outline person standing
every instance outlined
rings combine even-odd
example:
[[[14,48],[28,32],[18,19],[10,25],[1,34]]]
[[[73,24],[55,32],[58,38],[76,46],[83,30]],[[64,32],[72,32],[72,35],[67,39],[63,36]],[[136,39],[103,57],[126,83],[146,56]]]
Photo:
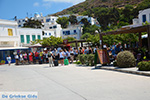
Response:
[[[64,51],[60,50],[59,55],[61,65],[64,65]]]
[[[53,56],[52,52],[50,51],[52,50],[48,51],[48,53],[46,54],[48,54],[49,66],[50,67],[54,67],[53,59],[52,55]]]
[[[36,61],[34,62],[38,63],[39,58],[39,54],[36,50],[35,55],[35,59]]]
[[[28,60],[27,59],[27,53],[25,52],[23,56],[24,58],[25,64],[26,64]]]
[[[89,47],[89,54],[93,54],[93,51],[91,47]]]
[[[18,64],[19,62],[19,58],[18,54],[15,55],[16,65],[20,65]]]
[[[49,62],[48,57],[48,52],[50,51],[46,51],[45,53],[46,63],[48,63]],[[51,53],[52,55],[52,52]]]
[[[31,51],[29,54],[29,59],[30,63],[33,62],[33,56],[32,58],[33,55]]]
[[[74,53],[74,57],[77,63],[77,61],[78,51],[75,47]]]
[[[9,54],[7,58],[7,60],[10,67],[11,62],[11,58]]]
[[[19,54],[21,64],[25,63],[24,62],[23,55],[21,52],[20,55]]]
[[[71,57],[70,55],[71,59],[71,63],[73,63],[74,59],[74,52],[72,48],[70,49],[70,53]]]

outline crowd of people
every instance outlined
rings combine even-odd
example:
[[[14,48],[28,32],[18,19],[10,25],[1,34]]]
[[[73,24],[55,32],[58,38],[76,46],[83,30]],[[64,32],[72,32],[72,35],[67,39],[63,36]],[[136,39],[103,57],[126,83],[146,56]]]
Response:
[[[93,48],[89,46],[87,47],[81,47],[77,49],[78,48],[59,48],[61,47],[52,49],[51,48],[39,49],[37,51],[33,52],[29,51],[31,52],[17,52],[15,55],[15,57],[16,65],[23,64],[34,64],[38,63],[40,64],[44,63],[48,63],[51,65],[49,66],[54,66],[54,61],[58,61],[59,64],[64,65],[64,61],[66,58],[71,65],[75,59],[77,62],[77,56],[80,54],[95,54],[96,50],[100,49],[97,47],[99,46],[97,46]],[[123,51],[126,47],[127,46],[122,46],[121,43],[115,44],[117,43],[112,43],[114,44],[110,46],[106,46],[108,45],[106,44],[103,45],[103,49],[106,49],[107,51],[111,62],[115,60],[117,56],[117,54],[121,51]],[[133,53],[135,56],[135,58],[140,59],[141,57],[140,53],[138,54],[137,54],[133,52]],[[11,60],[12,60],[10,56],[10,55],[6,58],[9,65],[11,64]],[[139,56],[140,54],[140,58]]]
[[[78,54],[91,54],[96,53],[94,52],[98,49],[97,45],[95,48],[87,47],[80,47],[79,49],[75,48],[68,48],[70,49],[66,48],[65,49],[57,48],[52,49],[50,48],[51,49],[38,50],[34,52],[25,52],[21,51],[23,52],[18,52],[14,54],[16,65],[23,64],[33,64],[40,63],[38,64],[47,63],[54,63],[53,61],[57,60],[58,61],[59,61],[61,65],[64,65],[64,59],[68,59],[69,63],[73,63],[73,61],[77,59]],[[6,58],[10,66],[11,61],[11,57],[9,56]]]
[[[116,44],[115,41],[112,46],[108,47],[107,46],[107,45],[104,46],[105,50],[106,48],[110,59],[110,61],[114,61],[116,58],[117,54],[121,51],[123,51],[123,47],[122,47],[121,43]]]
[[[87,47],[81,47],[77,49],[78,48],[56,48],[52,49],[50,48],[46,48],[43,50],[41,49],[34,52],[17,52],[15,55],[15,57],[16,65],[23,64],[34,64],[38,63],[40,64],[45,63],[49,63],[51,67],[52,66],[54,65],[54,61],[58,61],[61,65],[64,65],[64,59],[68,59],[69,64],[70,63],[73,63],[74,60],[78,60],[77,59],[78,54],[94,54],[98,48],[98,46],[97,46],[94,48],[93,48],[89,46]],[[107,47],[107,45],[104,45],[103,48],[107,50],[109,55],[110,59],[111,60],[113,61],[116,57],[119,52],[123,50],[122,49],[121,43],[117,44],[116,46],[115,42],[111,47]],[[11,57],[9,56],[8,55],[7,60],[10,66],[11,61]]]

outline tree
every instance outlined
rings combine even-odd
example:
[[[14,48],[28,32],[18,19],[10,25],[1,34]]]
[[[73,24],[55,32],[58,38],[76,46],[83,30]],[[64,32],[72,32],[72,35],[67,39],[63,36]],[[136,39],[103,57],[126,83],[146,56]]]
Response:
[[[121,14],[122,14],[121,20],[119,21],[122,21],[127,22],[131,24],[132,22],[133,17],[134,18],[133,8],[134,9],[132,5],[125,5],[125,8],[123,9]]]
[[[68,40],[68,42],[70,42],[76,40],[76,39],[72,37],[68,37],[63,40]]]
[[[95,34],[97,35],[91,35],[87,38],[87,42],[89,42],[93,45],[91,46],[99,46],[100,44],[99,43],[100,37],[99,39],[99,34]]]
[[[24,24],[23,27],[28,28],[41,28],[42,27],[42,23],[40,21],[32,19],[28,19]]]
[[[96,33],[96,31],[98,31],[100,27],[99,27],[95,25],[89,25],[91,26],[87,26],[85,27],[84,25],[83,30],[83,34],[88,33],[92,34],[93,35],[97,34]]]
[[[51,36],[48,38],[44,38],[41,44],[43,45],[41,46],[59,46],[57,45],[63,42],[63,41],[61,37],[57,37]]]
[[[37,44],[38,43],[42,44],[42,40],[36,39],[35,41],[31,41],[31,45]]]
[[[72,37],[68,37],[63,40],[68,40],[68,42],[70,42],[76,40],[76,39]],[[75,47],[75,43],[73,43],[69,45],[72,47]]]
[[[89,26],[90,24],[87,19],[88,18],[83,18],[83,20],[82,18],[80,22],[82,22],[83,23],[85,27]]]
[[[56,22],[61,25],[62,28],[67,28],[67,27],[69,24],[69,19],[66,17],[59,17]]]
[[[100,8],[99,10],[95,12],[95,17],[96,15],[97,19],[101,26],[102,30],[106,30],[108,25],[110,22],[109,17],[110,19],[109,12],[108,13],[109,9],[107,8]]]
[[[93,36],[89,33],[86,33],[82,35],[81,38],[82,39],[86,39],[86,41],[89,37]]]
[[[71,24],[76,24],[77,22],[76,16],[72,15],[70,17],[69,15],[69,20]]]

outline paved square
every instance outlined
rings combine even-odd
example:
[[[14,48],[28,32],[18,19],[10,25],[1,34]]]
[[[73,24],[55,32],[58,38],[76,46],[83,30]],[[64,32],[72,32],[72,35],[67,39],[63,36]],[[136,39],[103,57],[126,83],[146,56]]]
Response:
[[[94,69],[94,67],[84,67],[78,66],[73,64],[68,66],[50,67],[49,68],[47,64],[41,65],[36,64],[38,65],[24,65],[18,66],[10,65],[12,66],[4,65],[0,66],[0,92],[7,91],[20,91],[24,92],[33,91],[38,92],[38,96],[39,100],[149,100],[150,96],[150,77],[136,75],[112,71],[108,71],[100,69]]]

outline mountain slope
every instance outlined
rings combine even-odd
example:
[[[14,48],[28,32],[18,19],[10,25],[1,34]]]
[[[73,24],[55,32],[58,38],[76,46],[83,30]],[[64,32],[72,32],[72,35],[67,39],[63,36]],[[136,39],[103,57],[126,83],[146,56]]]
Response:
[[[80,13],[78,14],[82,13],[87,10],[90,9],[97,7],[106,7],[110,8],[111,7],[115,7],[119,8],[123,7],[127,4],[135,5],[135,6],[145,0],[86,0],[86,1],[73,6],[69,8],[62,10],[64,11],[58,12],[52,15],[60,15],[67,14]]]

